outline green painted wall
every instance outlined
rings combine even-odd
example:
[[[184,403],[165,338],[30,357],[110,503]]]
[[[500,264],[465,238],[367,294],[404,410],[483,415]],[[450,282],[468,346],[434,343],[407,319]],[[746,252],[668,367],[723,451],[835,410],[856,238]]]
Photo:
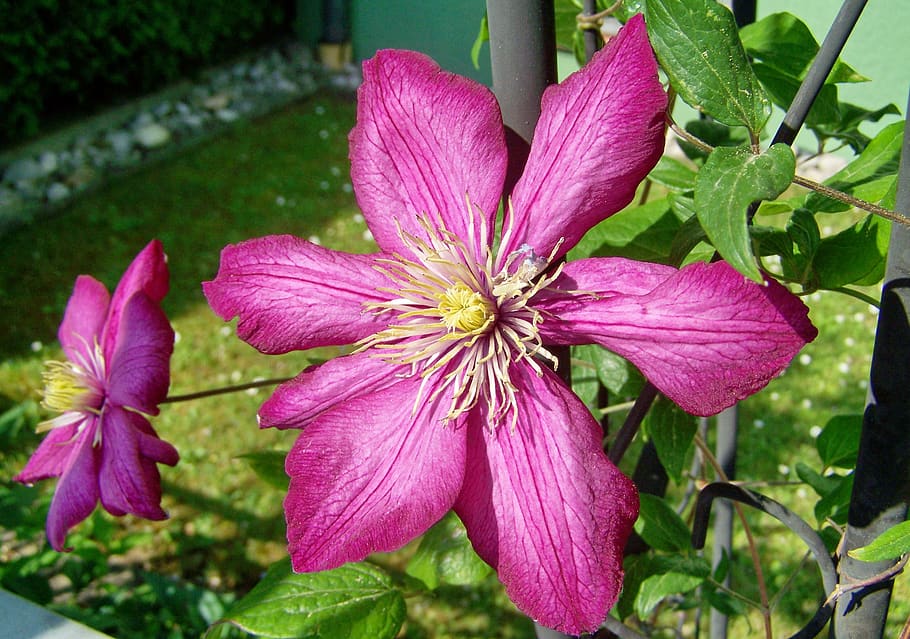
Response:
[[[431,56],[445,69],[474,78],[488,84],[492,83],[488,48],[484,48],[480,57],[480,69],[475,69],[472,63],[470,53],[485,12],[485,0],[451,0],[447,2],[430,2],[410,0],[352,0],[352,32],[354,57],[357,62],[370,57],[380,48],[403,48],[421,51]]]

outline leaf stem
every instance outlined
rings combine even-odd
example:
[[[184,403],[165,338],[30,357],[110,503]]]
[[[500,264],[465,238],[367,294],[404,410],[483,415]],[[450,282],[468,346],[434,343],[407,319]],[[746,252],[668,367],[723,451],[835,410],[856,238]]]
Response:
[[[273,386],[288,381],[293,378],[273,378],[236,385],[205,390],[192,393],[177,395],[170,395],[159,403],[172,403],[195,400],[225,394],[237,392],[268,386]]]
[[[910,226],[910,218],[904,215],[822,184],[799,175],[794,175],[792,182],[798,185],[812,190],[820,194],[874,214],[894,222]],[[714,148],[683,129],[671,120],[670,127],[677,136],[701,150],[707,153],[713,152]]]

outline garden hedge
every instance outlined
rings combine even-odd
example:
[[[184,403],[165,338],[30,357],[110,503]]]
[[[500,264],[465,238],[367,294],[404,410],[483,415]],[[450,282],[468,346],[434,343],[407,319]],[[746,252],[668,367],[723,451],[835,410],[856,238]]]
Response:
[[[149,0],[141,2],[134,0],[0,0],[0,146],[38,134],[66,114],[88,112],[159,88],[208,65],[218,63],[250,47],[289,33],[294,0]]]

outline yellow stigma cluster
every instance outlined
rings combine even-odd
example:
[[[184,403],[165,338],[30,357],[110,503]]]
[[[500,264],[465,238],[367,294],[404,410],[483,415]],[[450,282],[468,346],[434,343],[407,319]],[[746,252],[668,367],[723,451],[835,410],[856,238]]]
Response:
[[[495,307],[481,293],[474,291],[462,282],[456,282],[439,295],[439,310],[442,316],[442,320],[450,331],[458,330],[471,334],[485,331],[495,319]]]
[[[380,290],[390,295],[387,301],[368,303],[366,308],[376,313],[390,313],[389,326],[358,342],[358,352],[366,351],[393,364],[410,366],[412,375],[420,375],[424,380],[415,402],[430,401],[445,393],[449,398],[448,422],[481,404],[491,429],[506,418],[514,424],[517,417],[517,389],[510,380],[510,368],[519,361],[539,375],[543,374],[538,357],[555,363],[555,357],[542,345],[538,331],[541,315],[529,304],[535,295],[559,276],[560,267],[547,274],[543,273],[551,260],[537,257],[527,246],[508,256],[500,267],[494,267],[489,230],[484,219],[468,206],[471,224],[464,240],[445,228],[441,220],[422,216],[417,220],[426,236],[418,237],[399,229],[399,235],[411,255],[377,259],[377,266],[395,285]]]
[[[87,382],[85,373],[70,361],[47,361],[42,376],[45,384],[42,403],[45,408],[60,413],[73,410],[81,410],[87,407],[94,394]]]

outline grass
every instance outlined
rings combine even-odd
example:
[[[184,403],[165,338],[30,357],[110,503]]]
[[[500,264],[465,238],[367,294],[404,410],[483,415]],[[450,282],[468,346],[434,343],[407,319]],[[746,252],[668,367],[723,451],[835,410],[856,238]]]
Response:
[[[348,182],[347,133],[354,121],[354,103],[346,96],[323,94],[291,106],[278,113],[237,127],[213,142],[159,165],[126,177],[77,202],[56,217],[10,232],[0,244],[0,311],[7,320],[0,335],[0,411],[39,395],[42,360],[61,357],[54,336],[76,275],[89,272],[112,287],[134,254],[153,237],[161,238],[168,253],[172,277],[165,308],[179,335],[172,363],[172,395],[267,378],[292,376],[311,362],[335,355],[331,349],[266,358],[234,337],[232,327],[215,318],[202,297],[200,282],[214,276],[223,245],[268,233],[290,233],[319,240],[325,246],[356,252],[369,252],[373,246]],[[162,470],[166,507],[172,518],[164,523],[102,516],[85,523],[86,532],[112,525],[114,537],[141,534],[143,543],[125,551],[123,560],[134,570],[153,570],[220,593],[243,593],[256,583],[264,567],[285,555],[282,491],[265,485],[239,456],[252,450],[288,450],[295,434],[256,429],[255,412],[269,389],[164,405],[154,427],[182,452],[179,466]],[[805,485],[790,483],[797,460],[818,466],[812,434],[833,415],[863,410],[876,313],[854,299],[825,293],[808,299],[820,335],[779,379],[742,404],[738,472],[739,479],[784,484],[760,487],[813,523],[814,496]],[[494,579],[473,590],[443,587],[434,597],[409,600],[409,619],[401,636],[412,638],[531,636],[530,622],[517,614]],[[750,513],[772,595],[797,575],[774,609],[775,636],[796,630],[813,614],[821,587],[811,564],[803,566],[800,543],[772,520]],[[22,432],[0,454],[2,477],[9,478],[20,468],[39,438]],[[757,597],[741,531],[734,566],[735,586],[750,597]],[[39,557],[40,537],[0,550],[0,560],[9,561],[18,553]],[[733,623],[730,636],[749,636],[760,631],[759,616],[752,614]],[[52,484],[32,490],[15,488],[15,495],[40,494],[46,503]],[[0,516],[7,542],[16,521],[6,512]],[[910,612],[907,605],[897,603],[891,630]],[[50,558],[43,572],[53,574],[60,560]],[[385,560],[403,562],[412,547]],[[40,511],[19,514],[31,521],[44,516]],[[64,597],[69,583],[54,586]]]

